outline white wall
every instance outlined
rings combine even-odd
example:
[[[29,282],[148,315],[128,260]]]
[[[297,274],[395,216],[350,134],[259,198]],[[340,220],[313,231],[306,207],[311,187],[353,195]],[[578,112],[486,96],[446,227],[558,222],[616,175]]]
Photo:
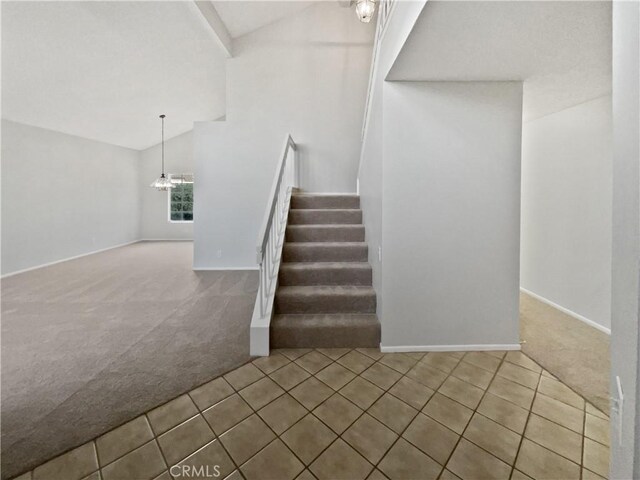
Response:
[[[193,240],[193,223],[172,223],[168,221],[168,193],[158,191],[148,187],[160,174],[161,164],[161,146],[157,145],[140,152],[140,166],[141,212],[140,235],[141,239],[163,240],[167,239],[174,240]],[[173,138],[165,142],[165,169],[168,174],[193,173],[193,135],[191,131]]]
[[[137,240],[140,216],[138,168],[138,152],[128,149],[30,126],[2,120],[2,275]]]
[[[383,271],[382,346],[388,348],[419,346],[519,346],[519,322],[518,305],[522,91],[522,82],[389,82],[384,85],[383,182]]]
[[[384,300],[382,296],[382,265],[377,253],[382,246],[382,212],[383,128],[383,88],[387,74],[416,21],[426,2],[422,1],[404,1],[394,3],[392,14],[389,18],[383,35],[378,42],[371,78],[369,104],[362,143],[360,162],[358,171],[359,191],[366,238],[369,249],[369,259],[373,272],[373,284],[377,297],[377,311],[381,314]]]
[[[309,8],[234,41],[234,57],[227,62],[227,113],[225,121],[197,123],[194,130],[195,160],[195,246],[194,267],[199,268],[251,268],[256,266],[255,254],[258,232],[267,204],[269,192],[286,134],[290,132],[300,148],[301,172],[301,188],[316,192],[354,192],[356,187],[356,177],[360,148],[360,135],[372,47],[373,27],[356,21],[352,9],[342,8],[335,2],[316,2]]]
[[[611,305],[611,262],[612,142],[611,97],[605,96],[525,123],[523,127],[521,287],[605,328],[610,329]]]
[[[613,185],[612,330],[611,341],[612,363],[612,396],[617,399],[616,376],[620,377],[625,397],[622,417],[613,413],[611,419],[612,434],[610,479],[640,478],[640,404],[637,400],[640,393],[638,344],[639,340],[639,297],[640,230],[640,2],[613,1]]]

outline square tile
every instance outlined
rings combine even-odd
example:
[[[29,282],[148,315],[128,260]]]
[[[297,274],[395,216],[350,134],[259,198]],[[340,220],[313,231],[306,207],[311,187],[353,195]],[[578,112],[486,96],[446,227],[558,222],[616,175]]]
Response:
[[[586,411],[587,413],[602,419],[609,420],[609,416],[604,413],[591,404],[587,402],[586,405]]]
[[[480,388],[485,390],[490,384],[494,374],[484,369],[463,361],[453,370],[451,374],[456,377]]]
[[[442,371],[429,366],[421,362],[420,362],[412,368],[405,376],[413,380],[434,390],[438,389],[447,377],[448,375]]]
[[[338,439],[313,462],[309,467],[312,473],[320,480],[364,480],[373,469],[373,465],[371,464],[355,450],[342,440]]]
[[[246,480],[263,480],[267,479],[280,480],[293,480],[304,470],[304,466],[286,446],[281,440],[276,439],[241,467],[241,470]]]
[[[258,413],[261,417],[272,429],[276,434],[280,435],[296,422],[307,414],[307,410],[290,395],[286,394],[262,408]]]
[[[418,413],[418,411],[390,394],[385,393],[369,408],[368,413],[383,423],[394,431],[399,434],[404,430]]]
[[[320,348],[316,350],[320,351],[319,352],[335,361],[352,350],[349,348]]]
[[[165,432],[197,414],[198,410],[196,406],[189,395],[183,395],[175,399],[148,412],[147,417],[156,436]]]
[[[154,435],[148,422],[146,416],[143,415],[101,436],[96,439],[96,445],[99,461],[102,466],[107,465],[118,458],[153,439]]]
[[[447,465],[447,469],[461,478],[466,479],[509,479],[511,471],[511,467],[502,461],[478,447],[463,438],[456,448]]]
[[[520,435],[479,414],[474,414],[467,428],[464,433],[465,438],[484,449],[501,460],[510,465],[514,463],[521,440]]]
[[[178,468],[174,468],[174,470],[182,471],[182,467],[186,466],[190,467],[189,471],[192,475],[188,477],[189,479],[198,478],[205,480],[216,477],[217,472],[217,478],[224,478],[234,471],[235,467],[231,459],[218,440],[214,440],[185,459],[178,464]],[[197,472],[202,472],[202,476],[193,476]]]
[[[609,420],[598,417],[587,413],[585,423],[585,436],[602,444],[606,445],[610,445],[610,427]]]
[[[277,385],[274,381],[267,377],[265,377],[239,391],[239,393],[243,398],[254,410],[258,410],[276,398],[285,393],[283,389]]]
[[[332,360],[326,356],[316,351],[312,351],[295,360],[296,363],[311,374],[315,374],[330,364]]]
[[[528,369],[536,373],[541,373],[542,369],[541,367],[527,356],[521,352],[517,351],[511,351],[506,354],[505,360],[507,361]]]
[[[375,363],[360,375],[384,390],[388,390],[396,382],[403,376],[400,373],[380,363]]]
[[[197,415],[158,437],[158,443],[169,466],[176,464],[215,438],[213,432],[205,420],[201,415]]]
[[[519,471],[514,469],[512,473],[511,480],[533,480],[532,478]]]
[[[261,370],[249,363],[224,375],[224,379],[237,391],[242,389],[258,380],[264,376]]]
[[[157,444],[154,440],[142,446],[120,458],[114,462],[102,468],[101,473],[103,480],[117,480],[130,479],[149,480],[154,478],[164,471],[167,467]],[[52,480],[54,477],[47,477]],[[69,480],[70,477],[63,477]],[[33,480],[37,480],[35,476]]]
[[[540,375],[527,369],[505,361],[498,370],[498,375],[529,388],[536,389]]]
[[[490,393],[487,393],[478,407],[477,412],[487,417],[517,433],[522,434],[526,424],[529,413],[530,412],[512,403],[502,399]]]
[[[376,469],[375,468],[367,478],[367,480],[388,480],[388,478],[378,470]]]
[[[307,470],[304,470],[297,478],[296,476],[296,480],[316,480],[314,476]]]
[[[287,391],[294,387],[306,379],[310,377],[309,373],[294,363],[290,363],[282,368],[270,374],[270,378],[280,385],[280,387]]]
[[[375,360],[379,360],[384,354],[380,352],[379,348],[357,348],[356,351],[366,355],[371,358]]]
[[[313,411],[315,415],[339,435],[343,433],[363,412],[361,409],[339,394],[335,394],[324,402]]]
[[[311,377],[300,384],[289,392],[294,398],[309,410],[311,410],[321,403],[334,393],[332,389],[313,377]]]
[[[55,458],[35,468],[33,472],[33,480],[62,480],[79,479],[99,469],[95,446],[93,442],[89,442]]]
[[[462,434],[473,413],[472,410],[442,395],[436,393],[429,401],[422,411],[426,414],[449,428],[458,434]]]
[[[535,393],[535,391],[499,376],[496,376],[490,386],[488,392],[528,410],[531,406]]]
[[[457,378],[450,375],[445,381],[439,389],[438,392],[472,409],[476,408],[485,392],[481,389]]]
[[[236,393],[206,410],[202,414],[210,426],[217,435],[222,434],[253,413],[248,404]]]
[[[355,374],[344,367],[336,363],[333,363],[322,370],[314,376],[335,390],[338,390],[355,378]]]
[[[189,392],[189,395],[193,401],[200,410],[203,410],[218,402],[234,393],[234,390],[224,378],[220,377],[213,380]]]
[[[420,362],[424,364],[442,371],[448,374],[456,367],[460,360],[452,356],[444,354],[440,354],[439,352],[433,352],[427,354]]]
[[[574,432],[568,429],[532,413],[529,419],[525,432],[525,437],[550,450],[577,463],[581,463],[582,449],[582,435]]]
[[[460,437],[456,433],[439,423],[423,414],[418,414],[403,434],[402,436],[408,441],[442,465],[444,465],[455,447]]]
[[[580,477],[580,466],[548,450],[541,446],[536,444],[525,438],[522,443],[515,466],[520,471],[533,478],[540,479],[549,479],[578,480]]]
[[[365,412],[341,437],[373,464],[377,464],[389,448],[398,437],[398,435]]]
[[[484,351],[484,353],[488,354],[500,359],[504,358],[507,351]]]
[[[405,355],[417,361],[421,360],[426,354],[426,352],[404,352],[404,356]]]
[[[281,438],[296,455],[307,465],[313,461],[323,450],[337,438],[337,435],[333,432],[319,420],[314,416],[309,414],[284,433]]]
[[[422,409],[434,392],[433,390],[407,377],[403,377],[388,391],[390,393],[416,409]]]
[[[388,353],[383,355],[379,362],[403,374],[407,373],[417,362],[417,360],[409,356],[402,353]]]
[[[365,410],[369,408],[384,392],[383,390],[370,382],[360,377],[356,377],[355,379],[340,390],[341,394],[361,408]]]
[[[484,369],[493,373],[497,370],[501,362],[501,359],[483,352],[469,352],[463,357],[463,361],[474,365]]]
[[[410,479],[431,480],[435,480],[441,472],[442,468],[439,464],[402,438],[400,438],[393,446],[381,461],[378,467],[390,480],[406,480]]]
[[[338,363],[352,371],[357,374],[361,373],[367,368],[374,363],[374,360],[367,356],[357,351],[352,351],[337,360]]]
[[[596,473],[601,476],[607,477],[609,473],[609,448],[591,440],[589,438],[585,438],[584,443],[584,451],[583,466],[589,470]]]
[[[582,470],[582,480],[605,480],[605,478],[601,476],[584,468]]]
[[[546,377],[542,377],[539,386],[538,391],[549,397],[553,398],[573,407],[580,409],[584,409],[584,400],[567,386],[560,382],[551,378]]]
[[[554,399],[538,393],[534,401],[533,406],[531,411],[545,418],[581,434],[583,430],[584,411],[580,410]]]
[[[439,478],[439,480],[462,480],[462,479],[454,474],[447,470],[444,470]],[[512,476],[512,480],[517,480],[513,478]]]
[[[293,349],[277,349],[272,351],[272,353],[277,353],[283,355],[289,359],[294,360],[312,351],[312,349],[308,348],[295,348]]]
[[[261,357],[253,361],[253,365],[260,369],[264,374],[269,374],[275,371],[291,362],[292,361],[284,356],[277,353],[274,353],[266,357]]]
[[[274,434],[264,422],[255,414],[249,417],[224,434],[219,439],[237,465],[240,465],[250,458],[275,438]]]

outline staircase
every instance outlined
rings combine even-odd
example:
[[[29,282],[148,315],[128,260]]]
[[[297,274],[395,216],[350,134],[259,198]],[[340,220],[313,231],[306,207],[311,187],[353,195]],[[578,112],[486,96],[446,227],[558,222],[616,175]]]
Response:
[[[270,329],[271,348],[328,347],[378,347],[380,342],[380,325],[376,315],[376,296],[372,284],[372,271],[368,261],[368,251],[358,195],[292,194],[289,213],[274,305],[274,314]]]

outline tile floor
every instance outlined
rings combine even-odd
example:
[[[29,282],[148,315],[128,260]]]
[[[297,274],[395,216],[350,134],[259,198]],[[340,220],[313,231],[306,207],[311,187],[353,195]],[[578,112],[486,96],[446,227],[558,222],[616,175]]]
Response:
[[[260,358],[171,401],[92,441],[44,464],[18,478],[22,480],[130,480],[186,478],[271,479],[276,480],[301,479],[422,479],[516,479],[599,479],[607,476],[609,455],[608,418],[520,352],[468,352],[383,354],[374,349],[296,349],[274,351],[270,357]]]

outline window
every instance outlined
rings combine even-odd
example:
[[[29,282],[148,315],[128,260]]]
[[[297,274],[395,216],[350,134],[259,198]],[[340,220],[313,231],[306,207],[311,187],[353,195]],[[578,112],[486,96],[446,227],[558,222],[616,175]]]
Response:
[[[171,174],[169,177],[176,187],[168,191],[169,201],[169,222],[193,222],[193,176],[185,174],[179,175]]]

